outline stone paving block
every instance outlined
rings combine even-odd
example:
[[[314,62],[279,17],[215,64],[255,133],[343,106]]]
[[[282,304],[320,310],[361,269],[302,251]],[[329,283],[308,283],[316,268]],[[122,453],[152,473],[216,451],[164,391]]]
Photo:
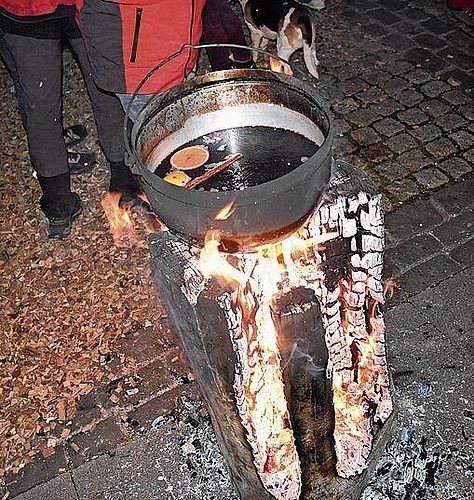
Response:
[[[396,12],[405,8],[407,3],[402,0],[378,0],[377,4],[386,8],[392,11]]]
[[[441,80],[432,80],[421,87],[420,90],[422,93],[431,98],[436,97],[452,88],[445,82]]]
[[[382,88],[384,83],[392,76],[387,72],[381,69],[377,68],[367,68],[360,72],[359,76],[372,85],[377,85]]]
[[[402,133],[392,137],[386,141],[386,145],[393,151],[399,154],[414,148],[418,146],[417,141],[413,137],[406,133]]]
[[[393,75],[404,75],[413,70],[414,66],[406,60],[401,59],[395,61],[389,65],[387,67],[387,71],[391,73]]]
[[[424,262],[396,278],[398,283],[407,293],[409,297],[437,284],[453,275],[461,270],[461,266],[451,258],[444,255],[438,255],[433,258]]]
[[[373,87],[369,89],[359,93],[354,96],[361,101],[366,104],[372,104],[370,103],[380,102],[385,96],[384,92],[383,92],[379,89],[375,87]]]
[[[370,163],[375,164],[385,161],[393,157],[393,153],[387,146],[380,142],[367,147],[361,148],[359,151],[359,155],[364,158]]]
[[[388,137],[390,137],[404,130],[405,129],[404,125],[397,120],[392,118],[388,117],[374,123],[373,126],[378,132]]]
[[[407,240],[406,240],[398,245],[389,249],[388,253],[398,269],[402,270],[409,266],[425,260],[440,252],[442,248],[442,246],[440,242],[432,236],[428,234],[423,234]]]
[[[429,167],[414,173],[413,175],[418,183],[423,186],[430,189],[436,189],[448,183],[449,179],[446,175],[436,168]]]
[[[428,121],[429,117],[418,108],[411,108],[404,111],[398,112],[397,117],[404,123],[411,125],[418,125]]]
[[[179,350],[173,350],[174,354],[171,358],[177,360],[173,362],[169,362],[165,359],[159,359],[141,368],[138,373],[140,379],[140,383],[137,387],[139,391],[129,395],[125,394],[123,397],[128,402],[134,404],[143,401],[156,394],[159,394],[176,385],[179,381],[181,377],[185,376],[189,369],[184,363],[179,363]]]
[[[435,123],[439,126],[446,132],[450,132],[465,126],[467,121],[460,115],[456,113],[452,112],[444,115],[436,119]]]
[[[428,33],[424,33],[414,37],[413,38],[414,41],[421,46],[433,50],[437,50],[447,45],[447,42],[442,38]]]
[[[377,9],[371,10],[367,12],[369,16],[385,25],[389,26],[398,22],[402,19],[388,10],[383,8],[379,8]]]
[[[420,199],[409,205],[403,206],[398,210],[389,214],[386,218],[387,240],[387,247],[390,248],[394,246],[398,243],[421,233],[425,233],[434,227],[441,224],[444,220],[443,214],[438,209],[430,200]]]
[[[409,37],[402,34],[404,32],[399,32],[396,25],[394,28],[398,30],[395,33],[389,34],[381,38],[381,42],[401,52],[412,48],[414,44],[412,40]]]
[[[336,158],[348,158],[348,154],[349,155],[357,150],[357,145],[349,139],[345,137],[335,137],[333,144],[333,153]]]
[[[396,93],[395,98],[404,106],[410,107],[420,103],[425,98],[420,92],[413,90],[407,89]]]
[[[101,406],[103,406],[104,400],[107,400],[107,407],[111,407],[110,394],[105,394],[105,390],[98,392],[92,392],[79,398],[77,405],[77,412],[75,416],[72,420],[71,431],[79,430],[82,427],[89,424],[93,420],[97,421],[101,419],[102,414],[101,410]]]
[[[386,28],[381,25],[377,22],[370,22],[364,26],[364,31],[369,34],[373,36],[379,37],[385,35],[386,31]]]
[[[452,178],[456,180],[473,171],[474,166],[462,158],[457,157],[453,157],[439,163],[438,167]]]
[[[356,110],[359,110],[359,106],[358,104],[354,99],[350,98],[345,98],[339,102],[333,103],[332,108],[335,112],[344,116]]]
[[[474,179],[470,179],[459,184],[455,184],[446,188],[439,192],[433,194],[433,199],[442,205],[445,211],[452,216],[458,214],[468,207],[472,206],[474,203]]]
[[[419,149],[415,149],[404,153],[397,158],[398,162],[412,172],[417,171],[424,167],[433,163],[435,161],[431,158],[429,158]]]
[[[137,423],[136,425],[142,428],[149,429],[154,421],[160,417],[166,417],[167,415],[171,415],[175,412],[180,400],[183,396],[189,397],[190,393],[195,393],[198,398],[198,392],[197,385],[193,383],[191,384],[184,384],[176,387],[162,394],[151,399],[138,407],[128,414],[129,420]]]
[[[421,26],[434,33],[440,35],[447,33],[453,30],[452,25],[444,22],[438,19],[432,18],[427,20],[420,23]]]
[[[474,105],[472,104],[468,104],[458,108],[459,113],[467,119],[471,121],[474,121]]]
[[[463,156],[470,165],[472,167],[474,164],[474,148],[471,148],[464,153]]]
[[[336,137],[337,135],[341,136],[347,132],[351,129],[351,125],[345,120],[341,118],[338,118],[333,120],[334,129]]]
[[[443,77],[449,82],[458,82],[464,89],[469,90],[474,89],[474,76],[470,72],[461,70],[456,68],[443,73]]]
[[[365,81],[357,77],[354,77],[343,82],[338,86],[347,96],[351,96],[368,88],[369,84]]]
[[[422,68],[417,68],[406,75],[407,80],[412,83],[418,85],[423,84],[432,80],[433,76],[428,72],[421,69]]]
[[[431,18],[426,12],[421,9],[412,7],[410,4],[409,6],[405,8],[398,12],[398,15],[412,22],[422,21]]]
[[[115,448],[117,444],[125,440],[125,436],[117,424],[114,417],[111,417],[98,423],[96,429],[92,432],[85,432],[77,434],[69,441],[80,448],[76,451],[69,443],[67,446],[67,454],[74,467],[76,467],[90,459],[111,451]]]
[[[449,46],[436,53],[438,58],[439,57],[446,61],[447,63],[459,68],[469,71],[473,67],[472,56],[456,48],[451,47],[453,46]]]
[[[396,197],[398,201],[404,202],[409,200],[419,195],[420,191],[416,183],[413,179],[407,177],[402,179],[396,180],[389,184],[386,189],[392,196]]]
[[[394,161],[385,161],[374,165],[375,170],[382,176],[387,179],[391,181],[401,179],[408,176],[410,173],[407,169],[398,163]]]
[[[455,106],[457,105],[466,104],[471,102],[471,98],[467,96],[463,90],[457,88],[448,91],[443,94],[442,98],[446,101]]]
[[[455,153],[456,151],[456,147],[447,137],[442,137],[436,140],[429,143],[425,146],[427,151],[436,159],[443,159]]]
[[[45,459],[39,455],[34,458],[33,462],[27,465],[17,474],[13,476],[6,476],[5,479],[6,488],[10,496],[13,497],[34,487],[42,483],[50,480],[61,472],[66,470],[67,462],[65,451],[63,447],[57,447],[54,455]]]
[[[436,238],[441,241],[443,245],[449,246],[458,245],[470,239],[474,236],[474,208],[470,207],[459,214],[452,217],[445,223],[435,228],[431,231]]]
[[[470,240],[463,244],[453,249],[450,254],[450,257],[457,262],[463,267],[472,266],[474,263],[474,239],[470,239]]]
[[[365,127],[353,130],[350,133],[352,137],[359,145],[364,146],[368,146],[376,143],[381,141],[381,136],[370,127]]]
[[[414,127],[412,129],[408,129],[408,132],[422,143],[430,142],[438,138],[442,135],[442,130],[438,127],[431,123],[423,125]]]
[[[421,33],[425,31],[416,23],[411,22],[409,21],[403,20],[395,24],[390,27],[390,30],[395,33],[401,34],[405,36],[410,38]],[[411,47],[412,49],[415,45],[413,41],[411,41],[410,49]]]
[[[468,52],[472,49],[473,42],[472,41],[472,30],[469,34],[464,34],[461,29],[457,28],[452,31],[446,35],[446,39],[455,47],[461,47]]]
[[[371,104],[368,109],[373,112],[379,115],[384,116],[389,116],[396,112],[404,109],[404,106],[397,101],[391,98],[390,98],[380,103]]]
[[[447,69],[449,69],[449,62],[442,58],[437,56],[432,55],[429,59],[426,60],[421,63],[422,67],[431,72],[435,74],[440,74],[446,72]]]
[[[384,83],[384,91],[389,95],[397,94],[397,99],[399,94],[410,86],[409,82],[403,78],[399,77],[394,77]]]
[[[404,58],[408,61],[414,64],[423,66],[423,62],[424,63],[432,57],[432,53],[425,48],[419,47],[414,47],[413,49],[409,50],[404,53]]]
[[[347,120],[361,127],[365,127],[369,125],[375,121],[380,117],[369,109],[357,109],[346,116]]]
[[[41,484],[15,497],[16,500],[79,500],[72,478],[71,474],[67,473],[62,473],[47,482]]]
[[[469,148],[474,145],[474,135],[464,130],[460,130],[449,135],[449,137],[452,141],[458,145],[461,150],[465,150]]]
[[[449,105],[437,99],[433,99],[431,100],[422,102],[419,107],[424,111],[431,116],[435,118],[445,114],[451,109]]]

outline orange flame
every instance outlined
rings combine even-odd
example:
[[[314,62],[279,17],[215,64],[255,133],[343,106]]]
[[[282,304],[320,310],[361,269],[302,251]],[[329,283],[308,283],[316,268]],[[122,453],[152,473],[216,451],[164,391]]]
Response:
[[[385,283],[384,292],[384,296],[392,298],[394,294],[395,284],[395,282],[391,279],[393,278],[388,278]]]
[[[269,61],[270,69],[275,72],[280,73],[286,74],[292,76],[293,72],[291,68],[288,64],[284,63],[280,60],[276,58],[270,56]]]
[[[219,211],[215,217],[215,220],[226,220],[235,212],[234,203],[234,199],[227,204]]]
[[[115,246],[122,248],[126,247],[131,248],[137,243],[137,239],[134,226],[129,214],[130,208],[125,209],[120,207],[119,203],[122,195],[117,192],[106,193],[102,198],[101,204],[109,223],[109,228],[112,235]]]

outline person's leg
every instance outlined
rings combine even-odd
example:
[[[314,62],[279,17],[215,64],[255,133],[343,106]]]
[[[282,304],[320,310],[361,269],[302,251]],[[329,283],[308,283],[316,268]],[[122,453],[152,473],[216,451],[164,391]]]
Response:
[[[62,96],[61,81],[62,75],[61,42],[57,39],[42,39],[7,33],[4,33],[4,41],[14,64],[9,67],[13,75],[21,117],[27,136],[31,162],[38,175],[50,177],[68,172],[67,153],[63,138],[62,117]]]
[[[218,0],[207,0],[204,8],[202,12],[202,16],[203,28],[201,40],[204,44],[229,43],[227,33],[221,22],[219,8],[221,3],[226,3]],[[230,49],[229,48],[207,48],[206,51],[213,71],[231,69]]]
[[[242,23],[239,17],[230,6],[226,0],[208,0],[216,11],[219,13],[220,21],[226,32],[227,36],[227,42],[233,44],[248,46],[244,33]],[[247,49],[231,48],[230,51],[231,53],[232,67],[248,68],[253,65],[252,51]]]
[[[58,39],[36,38],[4,32],[3,37],[6,48],[11,56],[10,63],[16,90],[21,117],[27,136],[31,163],[38,175],[38,180],[42,190],[42,196],[40,200],[40,207],[49,220],[49,237],[65,237],[70,233],[72,222],[82,212],[82,204],[78,195],[71,192],[67,154],[63,136],[62,119],[62,88],[61,84],[62,70],[61,41]]]
[[[109,190],[122,193],[122,203],[130,201],[142,191],[136,176],[131,173],[124,160],[125,152],[123,131],[124,121],[124,113],[121,103],[115,94],[99,89],[93,80],[90,65],[82,38],[70,37],[69,41],[74,54],[78,60],[91,101],[97,127],[99,141],[110,166],[111,173]]]

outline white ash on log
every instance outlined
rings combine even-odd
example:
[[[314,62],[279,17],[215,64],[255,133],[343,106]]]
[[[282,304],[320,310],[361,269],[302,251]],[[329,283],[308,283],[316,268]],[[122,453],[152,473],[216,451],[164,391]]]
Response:
[[[236,489],[242,499],[273,498],[284,500],[325,497],[346,500],[358,498],[366,479],[375,437],[379,442],[372,454],[377,454],[389,428],[386,422],[392,410],[385,350],[384,327],[380,307],[383,302],[382,272],[384,231],[381,199],[366,174],[342,162],[336,162],[327,196],[320,208],[293,237],[297,242],[274,245],[258,253],[219,255],[220,270],[210,271],[201,256],[201,250],[169,233],[155,233],[149,240],[155,276],[163,299],[168,307],[205,400],[224,456],[229,466]]]

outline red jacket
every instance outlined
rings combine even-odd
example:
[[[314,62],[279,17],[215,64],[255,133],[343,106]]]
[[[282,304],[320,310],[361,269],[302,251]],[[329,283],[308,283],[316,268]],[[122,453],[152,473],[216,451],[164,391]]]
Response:
[[[26,16],[39,16],[53,13],[59,5],[74,5],[76,0],[0,0],[0,7],[4,9],[8,12],[14,15],[23,17]]]
[[[93,77],[99,87],[113,92],[124,93],[133,93],[143,78],[159,63],[177,51],[186,43],[198,44],[202,33],[201,13],[206,0],[117,0],[113,2],[105,0],[84,0],[83,5],[79,7],[79,23],[93,71]],[[158,70],[148,81],[138,93],[149,94],[161,92],[183,81],[196,64],[198,54],[196,50],[186,51]]]

